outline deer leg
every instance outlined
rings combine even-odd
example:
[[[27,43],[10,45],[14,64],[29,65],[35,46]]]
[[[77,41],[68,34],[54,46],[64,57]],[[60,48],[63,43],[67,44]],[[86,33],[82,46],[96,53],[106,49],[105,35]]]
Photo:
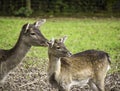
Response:
[[[56,80],[55,77],[55,73],[53,73],[49,78],[49,83],[51,84],[52,88],[58,88],[59,86],[59,85]]]
[[[70,89],[66,87],[65,88],[60,86],[59,89],[59,91],[70,91]]]
[[[69,91],[69,90],[61,86],[59,86],[59,91]]]
[[[89,80],[88,84],[93,91],[100,91],[94,82],[95,81]]]
[[[62,84],[58,86],[59,90],[60,91],[70,91],[70,87],[68,83],[68,85],[66,84],[62,85]]]
[[[4,85],[4,83],[0,82],[0,91],[3,91]]]
[[[66,91],[63,87],[59,87],[59,90],[57,91]]]
[[[105,91],[104,86],[104,79],[100,79],[102,80],[98,80],[96,84],[96,85],[100,91]]]
[[[98,87],[99,91],[105,91],[104,82],[106,74],[105,73],[103,74],[104,73],[100,73],[95,77],[97,77],[96,80],[96,86]]]

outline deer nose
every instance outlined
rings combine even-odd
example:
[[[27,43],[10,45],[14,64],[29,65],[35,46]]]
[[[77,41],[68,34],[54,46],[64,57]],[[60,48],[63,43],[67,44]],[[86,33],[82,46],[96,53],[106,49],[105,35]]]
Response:
[[[73,54],[70,52],[67,53],[69,57]]]
[[[49,40],[45,39],[40,42],[46,47],[48,46],[48,41]]]
[[[70,57],[72,54],[71,52],[67,51],[63,52],[68,56]]]
[[[49,45],[51,44],[50,41],[45,42]]]
[[[49,46],[49,42],[46,38],[45,44],[48,46]]]

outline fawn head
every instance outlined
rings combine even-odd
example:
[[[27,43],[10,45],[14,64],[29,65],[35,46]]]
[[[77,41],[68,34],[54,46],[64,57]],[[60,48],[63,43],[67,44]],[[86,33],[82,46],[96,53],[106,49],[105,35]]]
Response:
[[[67,37],[65,35],[65,37],[58,39],[54,39],[50,40],[49,45],[48,54],[54,55],[54,56],[58,57],[62,57],[71,56],[71,54],[69,50],[65,47],[64,43]]]
[[[45,46],[43,47],[48,46],[48,42],[47,44],[48,41],[43,35],[39,29],[40,26],[46,22],[46,21],[47,20],[43,19],[39,21],[38,21],[33,24],[28,24],[28,23],[24,25],[23,24],[21,35],[22,38],[25,43],[31,46]]]

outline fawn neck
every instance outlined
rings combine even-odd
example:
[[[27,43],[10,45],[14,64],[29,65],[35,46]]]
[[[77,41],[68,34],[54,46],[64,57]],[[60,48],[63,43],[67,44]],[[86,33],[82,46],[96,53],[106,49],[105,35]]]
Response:
[[[48,75],[50,76],[54,73],[59,74],[61,67],[61,62],[59,57],[55,57],[54,55],[50,55],[49,53],[49,66],[48,73],[49,71]]]

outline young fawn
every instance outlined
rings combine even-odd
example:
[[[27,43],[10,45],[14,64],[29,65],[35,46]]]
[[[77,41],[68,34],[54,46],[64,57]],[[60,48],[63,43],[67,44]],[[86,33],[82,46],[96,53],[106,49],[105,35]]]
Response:
[[[40,27],[44,22],[45,24],[45,21],[47,20],[43,19],[39,21],[38,21],[33,24],[27,24],[23,25],[22,29],[20,33],[20,35],[17,42],[14,47],[8,50],[0,49],[0,84],[3,84],[6,78],[10,71],[12,71],[22,60],[25,56],[26,54],[32,46],[40,46],[47,47],[48,45],[47,41],[48,43],[48,41],[42,34],[39,29],[39,25]]]
[[[59,90],[60,91],[70,91],[71,86],[74,85],[81,85],[81,87],[85,86],[87,84],[90,86],[93,91],[105,91],[104,88],[104,80],[108,71],[110,67],[110,62],[108,54],[106,52],[94,50],[89,50],[77,53],[70,56],[70,52],[67,50],[64,44],[64,42],[66,38],[64,36],[64,38],[52,40],[50,41],[48,50],[49,62],[48,73],[49,81],[51,85],[58,88]]]

